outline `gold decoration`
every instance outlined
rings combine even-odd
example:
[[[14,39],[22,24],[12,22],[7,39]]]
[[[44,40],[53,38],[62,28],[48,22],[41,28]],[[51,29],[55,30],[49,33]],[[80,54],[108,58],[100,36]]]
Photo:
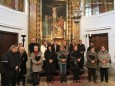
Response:
[[[37,4],[38,0],[29,0],[30,4],[31,3]]]

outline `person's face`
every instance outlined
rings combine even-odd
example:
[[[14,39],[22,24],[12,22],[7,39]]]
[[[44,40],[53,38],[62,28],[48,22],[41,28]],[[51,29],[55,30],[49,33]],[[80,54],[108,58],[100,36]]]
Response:
[[[57,44],[57,41],[55,41],[54,44]]]
[[[66,41],[63,41],[63,45],[66,45]]]
[[[79,49],[78,48],[77,46],[74,46],[74,49],[75,51]]]
[[[82,44],[82,41],[80,39],[79,43]]]
[[[51,46],[49,46],[48,49],[51,50]]]
[[[91,52],[95,52],[95,48],[93,48],[92,47]]]
[[[102,46],[101,49],[103,52],[106,50],[104,46]]]
[[[60,51],[63,51],[64,49],[64,47],[60,47]]]
[[[19,50],[20,53],[24,53],[24,51],[25,51],[23,47],[20,47]]]
[[[92,43],[90,43],[90,46],[94,46],[94,44]]]
[[[34,51],[38,51],[38,46],[34,46]]]
[[[18,51],[18,47],[14,47],[12,50],[13,53],[16,53]]]
[[[48,42],[44,41],[44,45],[47,45],[47,43]]]
[[[31,41],[33,43],[37,42],[36,41],[35,38],[32,38]]]

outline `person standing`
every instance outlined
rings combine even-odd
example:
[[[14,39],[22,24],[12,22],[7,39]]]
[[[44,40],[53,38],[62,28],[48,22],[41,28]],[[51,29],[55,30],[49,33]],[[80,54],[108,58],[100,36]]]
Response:
[[[19,68],[18,65],[17,60],[18,62],[19,57],[17,57],[18,45],[14,44],[12,45],[11,46],[9,50],[1,59],[2,69],[5,75],[5,77],[4,77],[6,81],[6,85],[4,86],[16,86],[16,72],[18,69]]]
[[[78,46],[76,45],[75,44],[73,48],[74,50],[75,51],[71,52],[70,57],[70,67],[72,71],[73,75],[73,78],[75,83],[80,82],[80,78],[79,73],[80,75],[79,71],[80,73],[80,67],[79,67],[81,59],[81,55],[79,51],[78,50]]]
[[[31,44],[30,42],[29,47],[30,54],[34,52],[34,46],[37,45],[38,46],[37,42],[36,44],[36,40],[37,39],[33,38],[31,40]],[[30,60],[30,72],[32,72],[32,62]]]
[[[38,46],[35,45],[34,47],[34,51],[35,52],[31,53],[30,57],[32,61],[32,74],[33,86],[36,86],[38,84],[39,86],[39,74],[42,70],[42,63],[43,61],[41,57],[41,52],[39,52],[39,50]]]
[[[47,41],[43,41],[43,46],[42,44],[40,49],[41,51],[41,56],[43,60],[43,70],[45,66],[45,59],[44,55],[46,50],[47,50]]]
[[[53,82],[54,80],[54,76],[53,78],[55,71],[55,59],[54,54],[52,50],[51,45],[48,45],[47,47],[47,51],[46,49],[44,56],[45,54],[45,68],[46,76],[46,80],[49,84],[49,82]]]
[[[34,53],[34,46],[39,44],[36,43],[36,39],[34,38],[32,38],[31,41],[30,45],[29,43],[29,47],[30,55],[33,51]]]
[[[57,57],[57,53],[59,52],[60,48],[60,46],[58,45],[56,40],[54,40],[54,44],[52,44],[52,49],[54,53],[55,63],[56,70],[59,70]]]
[[[91,50],[91,47],[94,47],[94,44],[91,42],[89,45],[88,49],[87,47],[87,52]]]
[[[104,80],[105,77],[105,80],[108,84],[108,70],[110,66],[110,63],[111,57],[109,53],[103,45],[101,48],[101,49],[98,54],[99,62],[100,71],[101,81],[102,83]]]
[[[80,69],[84,69],[83,65],[84,67],[84,53],[86,49],[85,50],[85,46],[86,45],[82,44],[82,40],[79,40],[78,49],[81,54],[82,57],[80,63]]]
[[[69,52],[71,55],[71,52],[75,49],[73,48],[75,44],[75,39],[72,39],[72,41],[70,45],[69,46]]]
[[[61,82],[66,82],[66,71],[67,61],[67,57],[68,53],[67,52],[64,48],[64,46],[60,46],[60,50],[57,55],[58,62],[60,73],[60,82],[63,83]]]
[[[25,75],[27,74],[27,70],[26,63],[28,59],[27,54],[24,47],[19,47],[20,61],[20,66],[19,70],[20,70],[19,74],[19,78],[18,85],[22,79],[23,82],[23,86],[25,86]]]
[[[87,51],[87,64],[86,65],[88,69],[88,81],[91,82],[92,80],[92,75],[93,77],[93,82],[96,83],[96,71],[98,58],[97,54],[95,50],[95,47],[91,47],[91,49],[88,53]]]

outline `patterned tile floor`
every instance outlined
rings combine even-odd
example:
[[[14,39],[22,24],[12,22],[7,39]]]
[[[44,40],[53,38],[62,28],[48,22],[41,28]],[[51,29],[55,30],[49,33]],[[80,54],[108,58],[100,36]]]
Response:
[[[88,82],[86,76],[87,78],[87,74],[83,74],[81,77],[81,82],[79,83],[74,83],[72,80],[72,76],[67,76],[67,83],[60,83],[59,78],[60,77],[55,77],[55,79],[54,83],[51,83],[47,84],[45,80],[45,77],[41,77],[40,81],[40,85],[38,86],[115,86],[115,76],[110,76],[109,81],[108,83],[105,82],[101,83],[99,78],[98,76],[97,83],[96,84],[92,82],[88,83],[90,82]],[[26,86],[32,86],[32,84],[26,84]],[[22,86],[21,84],[20,86]]]

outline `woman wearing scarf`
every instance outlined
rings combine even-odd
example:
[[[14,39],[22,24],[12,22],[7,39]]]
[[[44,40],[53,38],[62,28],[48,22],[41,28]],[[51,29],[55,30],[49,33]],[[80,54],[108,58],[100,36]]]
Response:
[[[36,86],[38,84],[39,86],[39,74],[42,70],[42,63],[43,61],[41,57],[41,52],[37,49],[39,49],[38,46],[34,46],[34,52],[30,54],[32,55],[30,56],[32,61],[32,73],[33,71],[32,76],[33,80],[32,78],[33,82],[33,86]]]

